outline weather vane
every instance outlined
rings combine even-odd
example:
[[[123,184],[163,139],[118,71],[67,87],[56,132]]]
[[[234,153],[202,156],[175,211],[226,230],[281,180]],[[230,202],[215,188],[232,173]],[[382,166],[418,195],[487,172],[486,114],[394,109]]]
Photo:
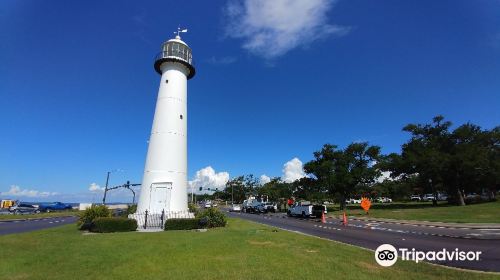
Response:
[[[180,33],[184,33],[188,32],[188,29],[181,29],[180,26],[179,26],[176,32],[173,33],[177,35],[175,36],[180,38]]]

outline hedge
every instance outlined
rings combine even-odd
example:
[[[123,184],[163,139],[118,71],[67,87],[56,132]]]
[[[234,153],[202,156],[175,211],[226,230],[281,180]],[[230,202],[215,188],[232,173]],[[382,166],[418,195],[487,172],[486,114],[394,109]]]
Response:
[[[101,217],[94,219],[90,228],[90,231],[95,232],[105,233],[114,232],[118,232],[135,231],[138,226],[136,220],[132,219],[125,218],[119,217]]]
[[[165,230],[187,230],[198,229],[203,228],[202,223],[200,223],[200,219],[196,218],[180,218],[178,219],[167,219],[165,225]]]

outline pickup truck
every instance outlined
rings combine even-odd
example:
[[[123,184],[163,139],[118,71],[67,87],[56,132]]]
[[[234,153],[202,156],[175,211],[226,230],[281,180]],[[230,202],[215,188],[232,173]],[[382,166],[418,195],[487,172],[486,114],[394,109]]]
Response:
[[[72,207],[71,205],[59,202],[53,202],[55,203],[40,204],[38,209],[41,211],[48,212],[62,210],[67,210],[72,209]]]
[[[242,211],[246,213],[263,213],[263,209],[259,206],[261,206],[261,202],[254,198],[250,198],[246,200],[245,199],[242,205]]]
[[[265,213],[270,212],[274,213],[278,210],[277,205],[271,202],[264,202],[266,203],[262,203],[258,206],[257,206],[260,211]]]
[[[302,201],[304,202],[297,202],[288,209],[287,214],[289,216],[300,216],[304,218],[313,217],[317,217],[317,218],[321,217],[323,213],[325,214],[327,213],[327,209],[325,205],[314,205],[307,201]]]

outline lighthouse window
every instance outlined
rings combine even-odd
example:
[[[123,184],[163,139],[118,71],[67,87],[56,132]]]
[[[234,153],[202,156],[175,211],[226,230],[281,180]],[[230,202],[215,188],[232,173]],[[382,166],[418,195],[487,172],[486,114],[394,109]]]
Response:
[[[165,80],[166,83],[168,83],[168,80]]]
[[[183,119],[183,115],[180,115],[180,119],[182,120]]]

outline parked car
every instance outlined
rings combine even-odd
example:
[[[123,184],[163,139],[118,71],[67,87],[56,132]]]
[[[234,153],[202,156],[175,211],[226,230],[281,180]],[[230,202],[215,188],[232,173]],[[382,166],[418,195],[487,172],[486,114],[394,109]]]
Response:
[[[204,206],[204,208],[211,208],[212,206],[212,202],[210,200],[206,200],[208,201],[205,201]]]
[[[346,200],[346,204],[359,204],[361,203],[361,199],[357,199],[351,198]]]
[[[380,197],[378,198],[374,201],[381,203],[392,203],[392,199],[387,197]]]
[[[236,204],[233,204],[230,209],[229,211],[232,212],[241,212],[241,206]]]
[[[442,201],[447,201],[448,199],[448,195],[445,193],[438,193],[437,196],[437,200]]]
[[[39,208],[29,204],[16,204],[18,205],[11,206],[9,209],[9,211],[15,214],[31,214],[38,213],[40,212]]]
[[[46,212],[57,211],[73,209],[71,205],[60,202],[52,202],[54,203],[40,204],[39,206],[39,210],[42,211]]]
[[[470,193],[465,195],[464,199],[466,203],[476,203],[480,201],[481,201],[481,196],[476,193]]]
[[[419,202],[423,200],[422,199],[419,195],[411,195],[410,199],[411,201],[415,201]]]
[[[422,199],[424,201],[431,201],[435,200],[435,198],[433,194],[425,194]]]

